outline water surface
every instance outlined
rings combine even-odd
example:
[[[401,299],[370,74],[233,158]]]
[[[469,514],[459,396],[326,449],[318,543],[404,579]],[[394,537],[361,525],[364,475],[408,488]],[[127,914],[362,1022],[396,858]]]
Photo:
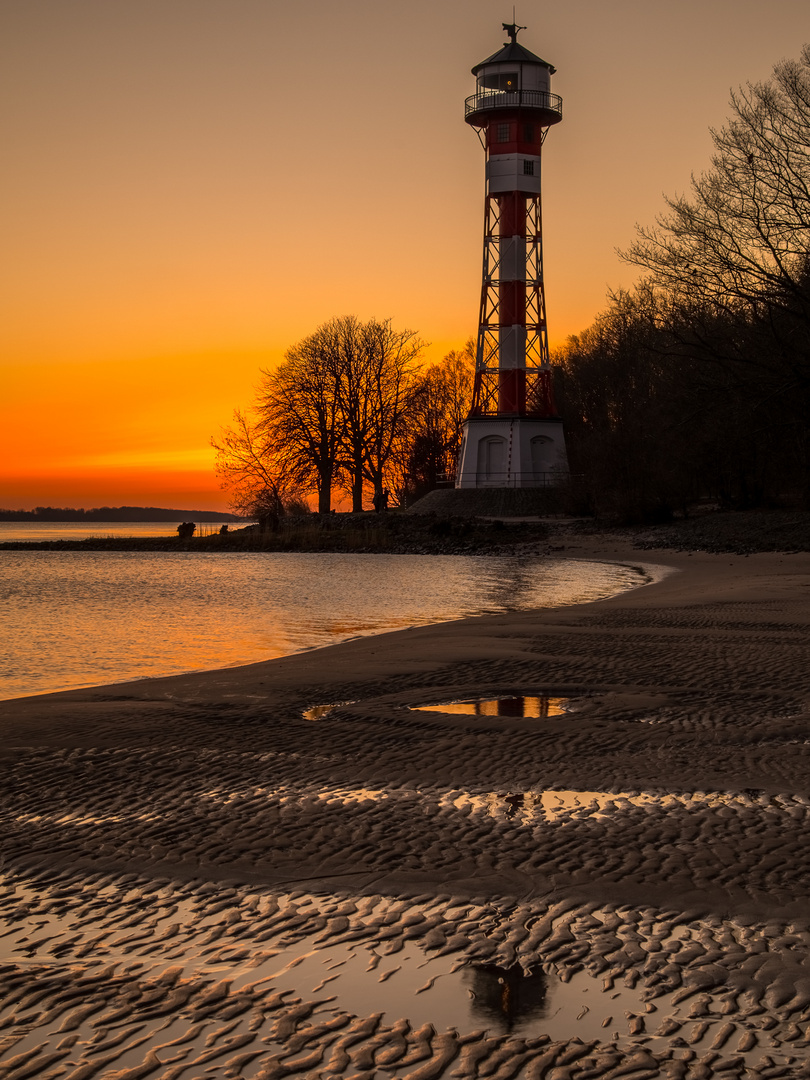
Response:
[[[34,542],[65,540],[75,541],[89,539],[128,538],[176,537],[179,521],[153,522],[133,522],[75,521],[67,522],[26,520],[20,522],[0,521],[0,543],[21,541]],[[194,521],[197,527],[195,535],[206,535],[219,532],[223,523],[210,521],[201,518]],[[227,523],[230,531],[244,527],[245,522]]]
[[[496,698],[481,698],[412,707],[416,711],[425,711],[456,715],[470,715],[492,717],[525,718],[544,718],[564,715],[568,710],[569,699],[564,697],[509,695]]]
[[[649,582],[652,572],[639,567],[544,558],[306,553],[229,552],[225,553],[148,552],[0,551],[0,602],[3,612],[3,634],[0,640],[0,698],[4,698],[254,662],[363,635],[488,613],[561,606],[596,600]]]

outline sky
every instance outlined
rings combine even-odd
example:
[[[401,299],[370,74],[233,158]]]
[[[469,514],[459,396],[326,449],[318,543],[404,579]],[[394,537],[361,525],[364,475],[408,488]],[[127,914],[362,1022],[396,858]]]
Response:
[[[494,0],[128,0],[0,0],[0,128],[4,149],[0,205],[0,507],[140,505],[227,510],[227,498],[214,475],[210,438],[252,401],[261,369],[273,369],[288,348],[334,316],[389,319],[428,341],[427,360],[437,360],[475,333],[481,273],[484,160],[475,132],[463,122],[463,101],[475,88],[470,68],[502,47],[513,4]],[[607,290],[631,285],[638,275],[616,255],[663,209],[663,195],[683,192],[711,160],[710,127],[723,125],[733,88],[767,78],[776,62],[797,57],[810,32],[804,0],[727,0],[519,0],[520,43],[556,66],[551,90],[563,97],[563,121],[547,135],[543,163],[544,256],[551,347],[588,326],[605,304]]]

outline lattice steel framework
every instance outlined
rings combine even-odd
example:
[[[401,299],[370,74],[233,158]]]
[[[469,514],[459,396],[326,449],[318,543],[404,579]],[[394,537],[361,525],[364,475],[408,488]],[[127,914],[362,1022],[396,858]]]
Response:
[[[504,415],[499,405],[502,370],[499,365],[501,340],[504,331],[511,328],[501,322],[503,287],[500,270],[502,248],[500,226],[503,195],[487,195],[485,201],[482,287],[476,355],[476,369],[471,416],[491,416]],[[541,195],[522,195],[525,202],[525,247],[526,287],[525,332],[525,389],[519,415],[536,418],[557,418],[553,395],[552,373],[549,360],[543,275]]]

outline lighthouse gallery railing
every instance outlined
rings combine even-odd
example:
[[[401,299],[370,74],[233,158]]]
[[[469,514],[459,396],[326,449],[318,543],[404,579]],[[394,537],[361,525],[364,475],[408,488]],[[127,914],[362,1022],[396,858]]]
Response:
[[[528,107],[545,110],[562,116],[562,100],[561,96],[542,91],[523,90],[519,91],[489,91],[477,93],[465,99],[465,117],[476,112],[502,108]]]

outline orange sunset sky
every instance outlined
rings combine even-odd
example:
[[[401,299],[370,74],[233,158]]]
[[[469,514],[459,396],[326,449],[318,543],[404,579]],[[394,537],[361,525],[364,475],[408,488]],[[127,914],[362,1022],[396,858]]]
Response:
[[[481,263],[483,154],[474,132],[463,123],[463,100],[474,88],[470,69],[506,41],[500,23],[512,20],[512,0],[308,0],[0,0],[0,115],[3,130],[0,439],[0,507],[140,505],[227,509],[214,474],[210,436],[251,400],[260,367],[274,367],[286,348],[335,315],[390,318],[431,343],[427,358],[436,360],[475,332]],[[810,31],[805,0],[598,0],[564,0],[555,4],[523,1],[516,6],[522,44],[557,66],[552,89],[564,97],[564,120],[548,134],[543,165],[546,284],[551,345],[586,327],[603,306],[607,288],[631,284],[637,275],[615,255],[662,207],[662,193],[681,192],[710,159],[709,127],[723,124],[732,87],[767,77],[776,61],[797,56]]]

